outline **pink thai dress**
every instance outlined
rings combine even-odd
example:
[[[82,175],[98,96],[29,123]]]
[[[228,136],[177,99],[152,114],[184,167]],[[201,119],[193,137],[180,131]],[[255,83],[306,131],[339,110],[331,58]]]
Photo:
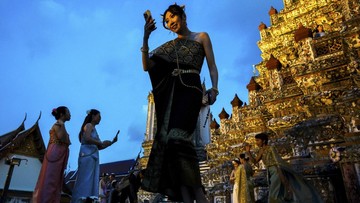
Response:
[[[50,131],[50,138],[46,153],[43,161],[41,169],[35,189],[33,194],[32,201],[34,203],[60,203],[62,189],[64,177],[64,171],[67,165],[68,158],[69,154],[69,146],[70,142],[65,143],[61,141],[57,138],[53,128]],[[53,125],[64,125],[63,123],[57,122]],[[67,134],[67,139],[69,142],[69,135]]]

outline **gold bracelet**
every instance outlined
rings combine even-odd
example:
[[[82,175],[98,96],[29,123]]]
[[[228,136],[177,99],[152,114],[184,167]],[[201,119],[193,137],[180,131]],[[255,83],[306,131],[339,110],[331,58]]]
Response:
[[[145,49],[144,47],[141,47],[140,51],[141,49],[141,52],[146,53],[148,53],[149,49],[150,48]]]

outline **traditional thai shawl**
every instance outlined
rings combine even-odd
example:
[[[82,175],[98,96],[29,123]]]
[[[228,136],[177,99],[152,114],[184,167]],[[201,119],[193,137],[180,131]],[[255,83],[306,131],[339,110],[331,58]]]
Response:
[[[264,152],[262,159],[269,172],[269,203],[273,203],[292,202],[301,203],[305,202],[310,203],[319,203],[323,202],[320,196],[314,187],[307,182],[303,177],[295,172],[280,156],[276,150],[274,146],[267,146]]]
[[[239,188],[237,196],[238,200],[238,203],[253,203],[255,202],[254,197],[254,189],[251,177],[253,173],[253,171],[251,167],[248,163],[243,164],[239,165],[239,172],[238,177],[239,175],[238,182]]]

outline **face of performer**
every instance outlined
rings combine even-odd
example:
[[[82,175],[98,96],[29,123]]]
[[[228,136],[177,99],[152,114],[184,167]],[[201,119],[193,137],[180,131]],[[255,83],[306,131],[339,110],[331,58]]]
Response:
[[[64,116],[64,121],[69,121],[71,119],[71,115],[69,109],[66,108]]]
[[[232,162],[233,166],[236,167],[239,165],[237,162],[233,161]]]
[[[165,14],[165,21],[166,25],[172,32],[177,33],[183,28],[184,24],[184,22],[180,15],[176,15],[174,14],[169,11]]]
[[[100,113],[93,115],[93,121],[95,124],[99,124],[101,119],[101,117]]]
[[[320,24],[317,28],[318,32],[323,32],[323,26],[321,25]]]
[[[256,137],[255,142],[258,147],[263,147],[265,144],[264,140],[257,138]]]

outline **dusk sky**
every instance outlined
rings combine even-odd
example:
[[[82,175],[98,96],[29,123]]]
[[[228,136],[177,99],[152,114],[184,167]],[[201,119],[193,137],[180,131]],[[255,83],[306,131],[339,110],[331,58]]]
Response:
[[[145,10],[150,9],[157,23],[157,29],[151,35],[149,41],[150,51],[177,36],[162,27],[161,13],[175,0],[21,0],[0,0],[0,89],[1,93],[0,108],[0,136],[17,128],[27,113],[26,129],[34,125],[41,111],[42,115],[39,124],[46,147],[49,139],[49,130],[56,119],[51,114],[51,110],[61,105],[67,106],[71,113],[71,120],[65,123],[72,142],[68,166],[68,170],[76,170],[80,144],[78,140],[78,134],[87,110],[95,108],[101,112],[102,120],[96,127],[101,139],[112,139],[117,130],[121,130],[118,142],[112,146],[100,152],[100,163],[105,163],[135,158],[140,150],[146,128],[147,108],[147,97],[152,88],[148,74],[142,70],[141,51],[144,22],[143,14]],[[236,93],[241,100],[248,103],[248,92],[246,88],[253,73],[252,65],[261,62],[260,51],[256,44],[260,39],[258,27],[262,21],[270,27],[269,11],[272,6],[280,12],[283,7],[283,0],[184,0],[175,2],[180,5],[184,4],[189,28],[194,32],[204,31],[208,33],[212,41],[215,58],[219,73],[219,94],[217,102],[210,109],[219,124],[219,114],[223,107],[230,115],[232,110],[230,103]],[[206,62],[204,62],[201,77],[210,89],[211,83]]]

